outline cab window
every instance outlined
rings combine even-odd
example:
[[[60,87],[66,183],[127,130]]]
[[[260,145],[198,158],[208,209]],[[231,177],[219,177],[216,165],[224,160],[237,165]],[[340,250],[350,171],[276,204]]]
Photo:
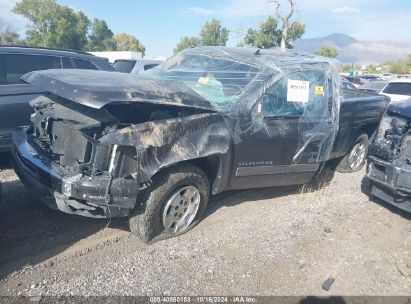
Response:
[[[63,57],[62,58],[62,63],[63,69],[73,69],[74,67],[70,59],[71,58]]]
[[[317,108],[319,112],[324,113],[324,109],[328,109],[327,102],[330,92],[328,81],[326,77],[322,71],[310,70],[305,70],[303,71],[293,72],[288,74],[278,81],[270,88],[266,92],[265,96],[263,98],[263,111],[265,116],[272,117],[282,117],[286,116],[293,117],[298,117],[302,115],[307,111],[315,111]]]

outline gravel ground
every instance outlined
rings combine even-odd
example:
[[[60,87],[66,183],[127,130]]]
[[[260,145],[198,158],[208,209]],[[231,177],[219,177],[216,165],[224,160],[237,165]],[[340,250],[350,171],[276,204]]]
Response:
[[[5,199],[0,209],[0,295],[230,295],[411,295],[411,217],[367,196],[367,184],[363,182],[364,171],[351,174],[336,174],[330,185],[316,192],[302,193],[298,187],[276,188],[233,192],[215,197],[209,206],[206,217],[197,227],[183,236],[149,245],[144,244],[130,235],[125,219],[118,219],[111,221],[90,219],[68,215],[49,209],[38,202],[24,188],[10,168],[0,173]],[[329,291],[322,290],[321,286],[328,277],[335,279]]]

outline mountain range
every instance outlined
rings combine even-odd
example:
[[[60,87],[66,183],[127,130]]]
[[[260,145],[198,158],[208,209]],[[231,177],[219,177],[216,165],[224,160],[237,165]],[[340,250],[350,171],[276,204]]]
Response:
[[[338,55],[337,59],[344,63],[367,64],[379,64],[389,60],[396,60],[404,57],[411,53],[411,41],[400,42],[388,41],[360,41],[346,34],[335,33],[324,37],[300,39],[296,40],[293,44],[296,51],[315,53],[322,45],[327,45],[336,47],[338,51]]]

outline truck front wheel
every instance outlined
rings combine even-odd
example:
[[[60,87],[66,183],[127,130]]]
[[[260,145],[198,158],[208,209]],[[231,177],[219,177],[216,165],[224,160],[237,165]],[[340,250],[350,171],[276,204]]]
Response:
[[[365,163],[367,157],[369,144],[369,139],[367,134],[363,134],[357,138],[356,142],[344,158],[340,162],[336,169],[339,172],[344,173],[348,173],[355,172],[361,170]]]
[[[154,178],[151,186],[146,189],[139,198],[143,208],[137,208],[130,217],[129,224],[131,232],[146,243],[150,243],[164,239],[180,235],[188,231],[196,225],[201,219],[204,213],[209,198],[210,188],[208,179],[204,172],[197,167],[190,164],[182,165],[167,169]]]

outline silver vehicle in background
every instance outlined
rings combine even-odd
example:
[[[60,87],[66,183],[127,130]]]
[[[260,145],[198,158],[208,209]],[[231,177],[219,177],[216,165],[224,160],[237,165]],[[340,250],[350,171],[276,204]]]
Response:
[[[382,80],[378,80],[376,81],[370,82],[363,85],[358,88],[360,90],[364,92],[375,94],[378,94],[387,86],[389,82],[387,81]]]
[[[396,102],[407,100],[411,97],[411,79],[397,79],[392,81],[382,90],[380,94],[390,97],[391,101]]]

